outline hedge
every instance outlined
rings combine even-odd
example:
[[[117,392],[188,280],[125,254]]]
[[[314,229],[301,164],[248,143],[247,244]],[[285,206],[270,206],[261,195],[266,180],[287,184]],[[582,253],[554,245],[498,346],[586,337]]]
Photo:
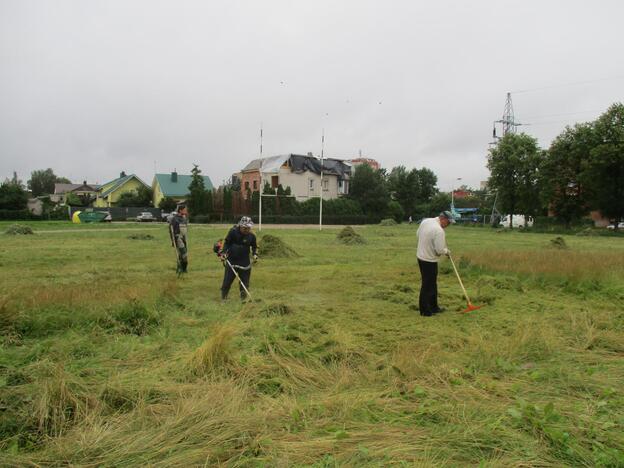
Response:
[[[42,218],[38,216],[34,216],[28,209],[22,210],[12,210],[0,209],[0,220],[37,220]]]
[[[323,224],[348,225],[378,224],[381,220],[381,216],[353,215],[323,215]],[[302,215],[298,216],[294,215],[263,215],[262,219],[263,223],[272,224],[319,224],[319,215]],[[259,222],[258,216],[253,216],[252,218],[255,223]]]

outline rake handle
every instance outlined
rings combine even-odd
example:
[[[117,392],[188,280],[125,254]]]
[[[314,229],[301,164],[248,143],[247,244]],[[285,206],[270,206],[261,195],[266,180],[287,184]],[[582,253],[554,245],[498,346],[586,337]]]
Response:
[[[470,306],[471,302],[466,290],[461,279],[455,264],[451,255],[449,254],[448,256],[452,264],[453,268],[463,292],[466,299]]]

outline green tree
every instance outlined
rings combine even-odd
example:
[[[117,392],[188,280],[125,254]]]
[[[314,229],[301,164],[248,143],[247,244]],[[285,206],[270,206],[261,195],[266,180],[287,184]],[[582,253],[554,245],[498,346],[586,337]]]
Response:
[[[366,215],[385,213],[390,198],[386,186],[384,174],[383,170],[374,170],[365,163],[356,167],[351,180],[349,197],[359,203]]]
[[[142,186],[137,190],[133,190],[122,194],[119,199],[117,205],[121,207],[148,207],[152,205],[152,191],[149,187]]]
[[[397,166],[390,171],[387,178],[387,187],[392,196],[401,206],[405,215],[412,215],[416,213],[418,207],[430,201],[437,192],[437,177],[429,168],[413,169],[409,171],[403,166]]]
[[[388,189],[393,199],[400,204],[404,213],[413,213],[414,208],[418,201],[418,193],[419,191],[417,170],[413,169],[409,172],[403,165],[392,168],[387,178],[387,183]]]
[[[448,193],[438,192],[427,202],[417,205],[415,213],[415,221],[423,217],[432,217],[436,216],[441,212],[449,209],[451,202],[451,195]]]
[[[171,212],[175,210],[177,205],[177,201],[170,197],[165,197],[159,201],[158,208],[159,208],[165,212]]]
[[[618,103],[612,106],[594,122],[594,128],[596,143],[591,152],[591,157],[586,163],[583,172],[582,181],[589,189],[588,197],[593,208],[599,210],[603,216],[616,221],[615,226],[617,230],[617,222],[624,217],[624,104]]]
[[[418,187],[417,198],[420,203],[428,202],[432,199],[434,195],[438,193],[437,184],[437,176],[429,169],[424,167],[416,171],[416,175]]]
[[[32,196],[35,197],[54,193],[54,187],[55,183],[71,183],[68,179],[56,176],[51,168],[43,170],[36,170],[31,172],[31,177],[27,182],[28,189],[32,192]]]
[[[405,212],[401,204],[395,200],[392,200],[388,203],[385,215],[387,217],[393,218],[397,223],[401,223],[405,216]]]
[[[592,124],[586,123],[568,127],[553,141],[549,149],[545,154],[540,175],[540,183],[542,199],[554,213],[556,217],[564,222],[568,226],[589,212],[589,204],[587,188],[582,180],[585,167],[585,162],[591,160],[591,150],[596,144],[596,137]]]
[[[519,208],[520,212],[525,215],[525,228],[529,216],[534,218],[543,212],[542,200],[540,196],[540,179],[541,167],[543,164],[545,151],[538,149],[534,152],[527,152],[526,157],[519,173],[519,193],[520,197]]]
[[[0,186],[0,209],[9,210],[22,210],[26,209],[28,199],[28,195],[15,175],[13,180],[5,180]]]
[[[84,198],[79,196],[74,193],[70,192],[66,194],[65,199],[65,204],[71,206],[77,207],[81,207],[88,206],[88,202],[86,205]],[[123,206],[135,206],[133,205],[120,205]]]
[[[233,192],[232,188],[225,186],[223,190],[223,210],[226,217],[230,217],[232,213],[233,201],[233,196],[232,192]]]
[[[212,194],[209,194],[205,187],[205,183],[198,165],[194,164],[192,171],[191,169],[192,178],[188,188],[189,190],[189,195],[187,199],[188,208],[191,215],[201,215],[208,214],[212,208]]]
[[[488,158],[488,168],[491,174],[487,185],[498,192],[498,200],[503,212],[510,214],[528,214],[533,210],[529,207],[531,198],[530,194],[531,188],[537,191],[537,165],[539,161],[539,150],[536,139],[526,134],[516,134],[508,133],[498,143],[495,147],[491,149]],[[510,228],[514,226],[510,215]]]

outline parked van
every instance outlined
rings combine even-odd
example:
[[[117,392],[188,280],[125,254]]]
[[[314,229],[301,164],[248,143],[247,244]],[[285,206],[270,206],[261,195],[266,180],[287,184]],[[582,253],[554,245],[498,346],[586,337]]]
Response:
[[[512,223],[514,228],[525,228],[525,215],[513,214],[512,217]],[[505,228],[509,228],[509,215],[504,215],[500,221],[501,227]],[[526,227],[533,227],[533,218],[529,216],[527,219]]]

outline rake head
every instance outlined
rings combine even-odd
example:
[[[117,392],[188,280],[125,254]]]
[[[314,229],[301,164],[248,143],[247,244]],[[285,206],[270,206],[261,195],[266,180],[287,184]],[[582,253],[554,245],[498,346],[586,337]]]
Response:
[[[470,302],[468,302],[467,307],[466,309],[461,312],[464,313],[468,313],[479,309],[483,307],[483,305],[476,306],[474,305]]]

